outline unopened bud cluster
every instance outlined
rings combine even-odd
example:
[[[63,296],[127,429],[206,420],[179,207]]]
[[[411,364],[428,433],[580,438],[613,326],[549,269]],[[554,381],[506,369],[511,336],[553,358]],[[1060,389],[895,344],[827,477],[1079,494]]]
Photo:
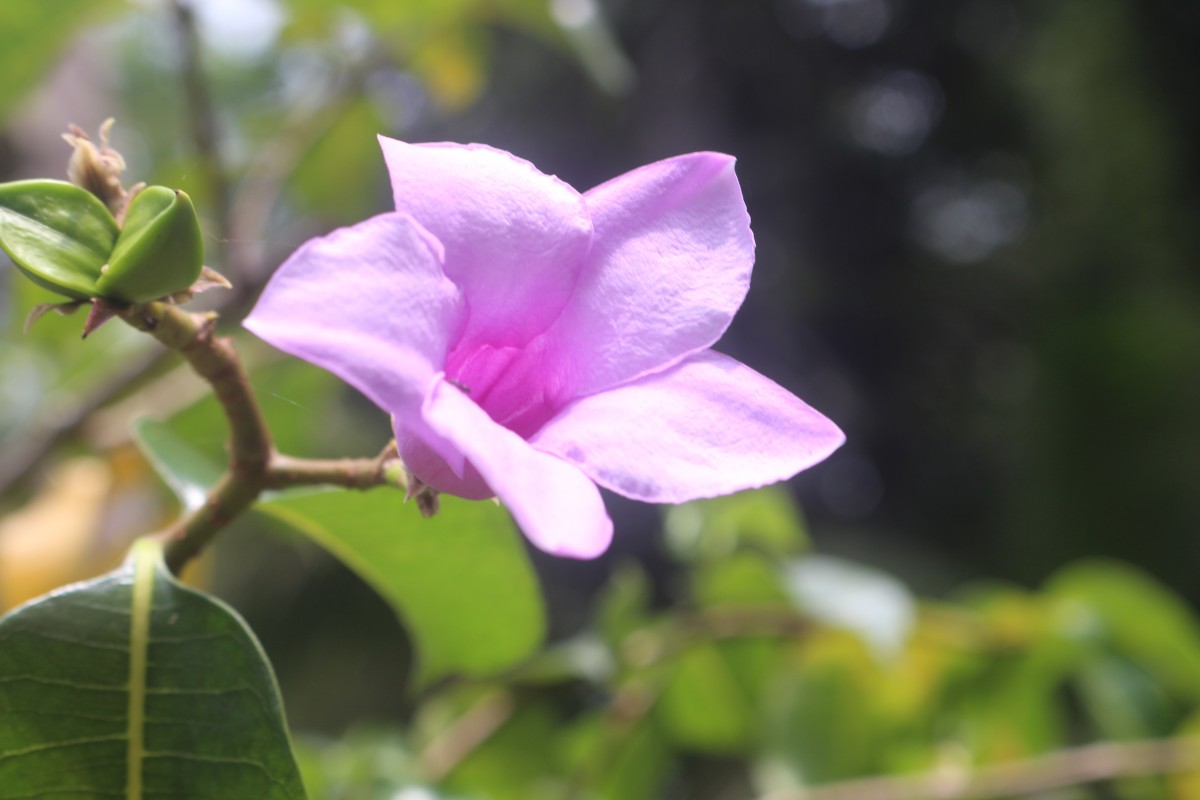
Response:
[[[198,218],[189,197],[183,192],[162,186],[138,187],[127,193],[119,178],[126,165],[121,155],[107,144],[109,121],[101,129],[101,145],[98,149],[78,127],[64,137],[74,149],[67,169],[71,182],[52,180],[26,180],[0,184],[0,245],[22,272],[40,286],[77,301],[100,299],[120,303],[142,303],[188,290],[199,279],[203,264],[203,244]]]

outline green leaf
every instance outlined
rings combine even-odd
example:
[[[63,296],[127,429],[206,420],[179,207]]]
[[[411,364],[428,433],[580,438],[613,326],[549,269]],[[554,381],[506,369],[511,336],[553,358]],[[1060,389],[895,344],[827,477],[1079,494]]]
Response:
[[[663,785],[672,767],[672,753],[659,728],[644,718],[636,720],[631,730],[629,720],[601,711],[594,711],[583,715],[558,736],[562,741],[565,760],[576,783],[588,789],[584,796],[607,800],[653,800],[664,796]]]
[[[1170,735],[1178,719],[1163,689],[1143,667],[1128,659],[1110,656],[1093,659],[1082,665],[1077,674],[1075,683],[1082,706],[1097,727],[1101,736],[1113,739],[1142,739]]]
[[[628,636],[648,623],[651,615],[652,589],[649,578],[643,568],[635,562],[625,562],[615,570],[598,601],[595,624],[598,632],[611,648],[619,648]]]
[[[207,493],[218,481],[222,473],[222,467],[194,449],[189,443],[175,433],[169,424],[146,416],[135,421],[133,427],[134,438],[144,456],[172,490],[186,509],[197,508],[204,503]]]
[[[422,519],[414,506],[405,504],[403,494],[389,489],[366,492],[337,491],[281,495],[258,508],[299,530],[334,554],[385,598],[408,627],[422,658],[417,678],[421,683],[454,672],[478,677],[512,666],[532,653],[544,635],[544,615],[540,591],[520,537],[505,511],[492,504],[443,497],[441,511],[431,519]]]
[[[1094,561],[1071,566],[1054,577],[1046,591],[1056,608],[1056,620],[1063,634],[1070,638],[1102,644],[1144,665],[1167,687],[1192,699],[1200,697],[1200,628],[1183,601],[1151,577],[1130,566],[1118,562]]]
[[[882,676],[877,663],[861,640],[842,631],[824,630],[808,638],[802,648],[796,648],[790,658],[780,662],[777,681],[771,687],[772,702],[767,706],[768,750],[782,768],[781,779],[787,774],[789,785],[797,787],[868,774],[876,770],[876,759],[884,729],[880,701]]]
[[[699,565],[693,573],[693,594],[698,605],[706,607],[726,606],[745,607],[774,607],[789,608],[791,604],[777,563],[774,558],[768,558],[753,552],[734,553],[728,558]]]
[[[0,184],[0,245],[27,277],[44,288],[77,299],[87,299],[97,294],[96,282],[113,249],[118,233],[117,224],[109,211],[99,199],[80,187],[62,181],[30,180]]]
[[[807,543],[805,527],[793,502],[784,490],[776,487],[716,498],[696,501],[667,508],[664,526],[668,543],[676,557],[684,561],[719,561],[738,549],[749,548],[780,555],[791,554],[804,549]]]
[[[656,712],[668,737],[681,747],[706,752],[733,754],[743,752],[751,744],[754,731],[753,710],[746,694],[716,647],[711,644],[699,644],[686,651],[674,666],[674,671],[656,707]]]
[[[293,758],[273,674],[256,640],[233,611],[214,599],[179,585],[162,567],[160,545],[144,539],[126,565],[109,575],[56,592],[19,608],[0,621],[0,800],[32,798],[118,797],[133,800],[151,797],[204,798],[302,798],[306,796]]]

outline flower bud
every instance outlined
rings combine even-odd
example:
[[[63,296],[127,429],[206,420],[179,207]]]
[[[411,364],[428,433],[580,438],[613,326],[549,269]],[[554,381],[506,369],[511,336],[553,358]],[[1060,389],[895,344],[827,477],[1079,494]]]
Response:
[[[121,231],[109,259],[96,284],[100,296],[126,302],[143,302],[159,298],[189,288],[199,277],[203,260],[203,242],[198,220],[193,206],[187,193],[161,186],[153,186],[142,190],[130,202]]]
[[[97,294],[97,282],[118,238],[118,226],[111,213],[95,195],[70,183],[48,180],[26,180],[0,184],[0,245],[22,272],[37,284],[56,293],[78,300],[89,299]]]
[[[115,120],[109,118],[99,127],[100,148],[96,148],[84,130],[72,124],[68,133],[62,136],[73,149],[67,168],[68,179],[73,183],[91,192],[104,202],[114,215],[118,215],[126,200],[126,192],[122,186],[120,176],[127,166],[121,154],[109,145],[109,134]]]

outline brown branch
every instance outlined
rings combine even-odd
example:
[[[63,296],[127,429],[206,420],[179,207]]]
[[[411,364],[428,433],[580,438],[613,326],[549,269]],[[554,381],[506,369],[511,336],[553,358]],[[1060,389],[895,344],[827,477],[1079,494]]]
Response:
[[[129,325],[150,334],[169,349],[181,354],[194,371],[210,385],[229,422],[228,467],[201,507],[179,521],[167,533],[165,556],[168,567],[176,573],[226,526],[256,500],[264,490],[323,484],[361,490],[384,485],[407,487],[393,441],[374,458],[354,459],[301,459],[277,453],[251,384],[230,338],[214,336],[216,315],[187,312],[160,301],[118,309],[118,313]]]
[[[276,452],[272,454],[264,484],[265,488],[280,489],[300,486],[329,485],[358,490],[364,490],[384,485],[407,489],[407,483],[402,469],[391,469],[400,464],[393,441],[376,458],[311,459],[299,458]]]
[[[193,9],[185,0],[173,0],[172,10],[181,47],[181,69],[194,145],[214,201],[214,231],[205,239],[220,242],[224,249],[224,271],[234,277],[235,289],[220,300],[215,308],[237,315],[255,296],[269,275],[261,246],[272,209],[297,164],[338,120],[345,109],[361,96],[366,76],[383,62],[383,56],[373,49],[356,59],[345,71],[315,93],[315,99],[293,113],[276,136],[261,147],[235,194],[219,152],[216,118],[202,70]],[[0,494],[22,481],[64,441],[78,432],[90,416],[120,396],[133,381],[160,365],[167,354],[156,350],[130,360],[120,373],[65,409],[42,415],[32,428],[7,442],[0,457]]]
[[[1131,777],[1173,774],[1200,769],[1200,739],[1175,739],[1098,743],[1024,760],[961,771],[949,770],[911,776],[880,777],[845,781],[805,790],[777,792],[763,796],[759,800],[976,800],[1027,796],[1078,785]]]
[[[443,733],[428,744],[420,755],[419,761],[423,775],[431,783],[436,783],[444,778],[510,719],[516,708],[516,703],[510,692],[498,690],[487,694],[461,716]]]
[[[124,308],[118,313],[128,324],[153,336],[168,349],[179,352],[196,372],[210,384],[230,426],[228,469],[203,505],[170,531],[165,555],[168,566],[176,573],[235,517],[251,505],[263,490],[273,449],[270,435],[245,372],[229,338],[214,337],[216,315],[190,313],[160,301]]]

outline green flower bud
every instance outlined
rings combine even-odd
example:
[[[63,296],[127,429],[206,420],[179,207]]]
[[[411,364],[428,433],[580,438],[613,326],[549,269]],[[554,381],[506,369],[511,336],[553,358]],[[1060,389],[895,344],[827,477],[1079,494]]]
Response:
[[[77,300],[89,299],[97,294],[97,282],[118,238],[118,226],[111,213],[97,197],[82,188],[66,182],[47,180],[27,180],[0,184],[0,245],[24,274],[42,287]]]
[[[124,219],[124,223],[108,261],[96,283],[99,296],[126,302],[145,302],[188,289],[199,277],[203,260],[203,242],[198,220],[193,206],[187,193],[161,186],[152,186],[144,189],[133,198]]]

